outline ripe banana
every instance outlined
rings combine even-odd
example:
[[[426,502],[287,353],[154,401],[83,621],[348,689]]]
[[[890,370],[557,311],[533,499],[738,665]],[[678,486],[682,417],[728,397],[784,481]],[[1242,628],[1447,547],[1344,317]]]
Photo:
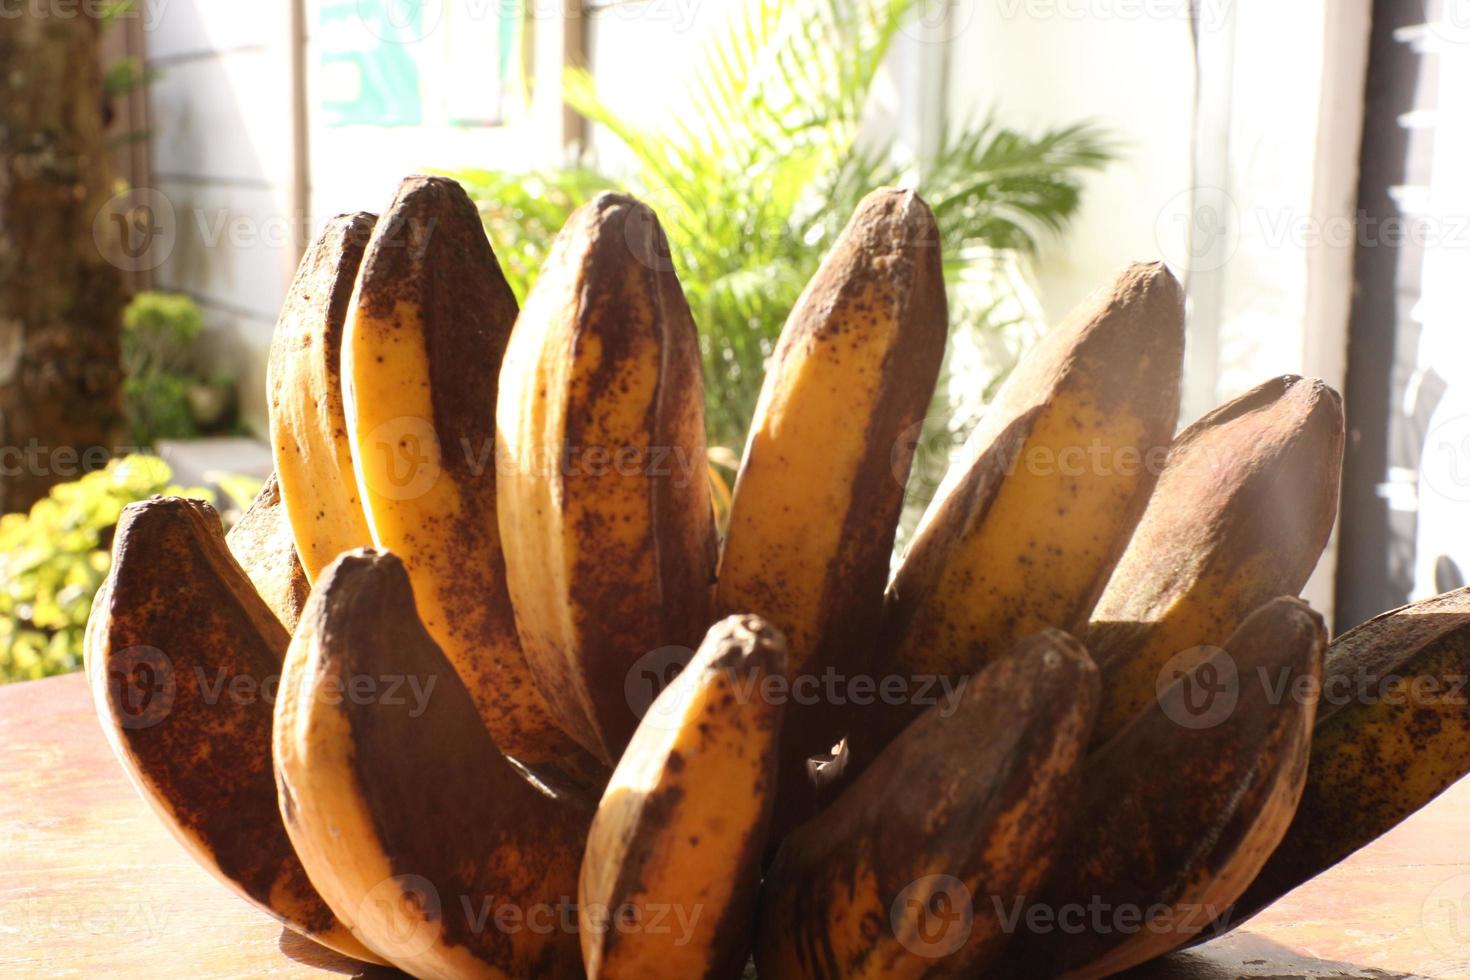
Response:
[[[1319,559],[1335,522],[1343,449],[1344,430],[1340,396],[1323,382],[1287,376],[1269,381],[1200,418],[1176,439],[1146,510],[1080,636],[1103,672],[1103,705],[1095,738],[1098,744],[1113,736],[1154,698],[1156,678],[1172,656],[1202,645],[1219,645],[1256,608],[1274,596],[1299,594]]]
[[[499,521],[516,621],[527,658],[561,725],[593,754],[609,763],[616,760],[638,722],[624,689],[637,660],[668,646],[695,647],[709,625],[716,542],[706,462],[701,371],[696,329],[668,255],[668,243],[653,211],[629,197],[603,194],[574,213],[555,242],[514,329],[500,374],[496,447],[500,470]]]
[[[733,616],[715,625],[689,665],[651,704],[615,770],[592,823],[581,868],[579,899],[582,949],[588,975],[595,980],[627,978],[738,978],[746,963],[765,838],[774,799],[782,703],[768,696],[768,681],[785,677],[785,639],[769,624],[755,616]]]
[[[1238,898],[1281,839],[1297,805],[1305,778],[1325,637],[1322,619],[1300,600],[1279,597],[1252,614],[1224,646],[1160,692],[1143,713],[1087,761],[1073,832],[1038,903],[1024,916],[1030,932],[1013,947],[1014,976],[1061,976],[1076,980],[1107,977],[1185,945]]]
[[[506,584],[506,567],[495,517],[497,485],[493,454],[496,376],[517,308],[487,240],[476,208],[458,184],[440,177],[412,177],[404,181],[368,243],[347,318],[342,353],[347,425],[357,477],[374,543],[401,558],[413,583],[422,622],[456,668],[501,751],[528,765],[553,764],[591,780],[598,768],[555,723],[520,648]]]
[[[126,507],[116,529],[111,574],[93,609],[87,637],[89,683],[108,742],[137,789],[191,855],[230,888],[295,931],[348,956],[378,962],[335,917],[312,886],[287,837],[277,808],[271,766],[271,685],[279,673],[289,636],[227,550],[218,516],[206,503],[178,498],[157,498]]]
[[[880,675],[962,677],[1009,650],[1021,638],[1047,626],[1069,626],[1082,615],[1123,547],[1154,483],[1157,459],[1172,436],[1178,407],[1184,338],[1183,290],[1163,264],[1135,264],[1090,297],[1023,357],[971,438],[927,510],[889,590],[880,643]],[[881,723],[858,736],[860,765],[919,710],[913,705],[878,712]]]
[[[282,500],[277,475],[272,472],[249,507],[227,534],[226,540],[231,552],[244,570],[259,594],[289,633],[293,631],[310,590],[310,585],[299,559],[291,524]]]
[[[578,860],[592,814],[590,800],[555,796],[526,777],[501,754],[484,728],[474,701],[417,616],[405,565],[390,554],[363,549],[343,555],[320,576],[286,658],[276,710],[274,744],[280,810],[297,854],[327,903],[362,942],[395,965],[419,977],[578,977],[581,971],[574,912]]]
[[[341,352],[344,323],[357,272],[376,218],[367,212],[333,217],[303,258],[289,290],[273,335],[267,373],[270,442],[299,557],[310,581],[342,551],[372,543],[355,479],[344,413],[341,372]]]
[[[754,612],[770,620],[788,636],[793,693],[831,671],[851,676],[869,672],[894,537],[915,442],[903,436],[921,422],[933,394],[947,335],[947,306],[937,224],[927,205],[914,192],[883,188],[865,197],[788,317],[765,378],[738,475],[718,573],[717,608],[721,614]],[[846,698],[793,698],[784,725],[783,778],[802,773],[806,758],[830,748],[846,733]],[[794,794],[783,785],[783,812]]]
[[[1067,826],[1097,703],[1097,672],[1083,648],[1063,632],[1046,629],[969,680],[958,703],[934,705],[907,728],[829,808],[787,836],[762,887],[755,958],[762,980],[808,977],[979,975],[995,962],[1010,937],[1002,913],[1041,886]]]
[[[1089,607],[1137,521],[1157,475],[1157,461],[1175,426],[1182,369],[1184,332],[1182,287],[1162,263],[1130,265],[1107,288],[1096,291],[1022,359],[931,502],[888,590],[879,640],[878,674],[918,680],[963,678],[1014,646],[1018,639],[1053,624],[1071,624]],[[879,705],[853,733],[852,768],[857,772],[923,709],[919,703]]]
[[[1234,925],[1385,833],[1470,771],[1470,598],[1470,589],[1461,589],[1388,612],[1338,637],[1327,650],[1322,699],[1316,722],[1305,791],[1295,817],[1280,846],[1238,904],[1230,921]]]

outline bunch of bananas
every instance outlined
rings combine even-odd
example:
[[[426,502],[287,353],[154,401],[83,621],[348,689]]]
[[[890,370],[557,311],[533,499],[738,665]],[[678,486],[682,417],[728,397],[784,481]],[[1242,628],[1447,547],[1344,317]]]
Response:
[[[720,542],[706,460],[699,339],[655,214],[631,198],[605,194],[572,216],[520,311],[468,197],[453,181],[419,176],[404,182],[386,213],[334,219],[304,259],[276,331],[268,376],[275,475],[227,539],[206,503],[160,498],[127,509],[87,633],[88,678],[111,745],[140,791],[201,864],[289,928],[346,955],[428,977],[739,977],[752,957],[760,977],[1106,976],[1218,933],[1392,827],[1470,769],[1470,709],[1455,682],[1470,671],[1470,591],[1390,612],[1328,644],[1321,618],[1297,598],[1334,526],[1344,432],[1339,396],[1317,380],[1274,378],[1175,434],[1184,343],[1183,291],[1161,264],[1129,267],[1027,353],[954,464],[895,574],[889,561],[909,468],[944,354],[947,309],[936,221],[917,195],[885,188],[866,197],[792,312],[772,356]]]

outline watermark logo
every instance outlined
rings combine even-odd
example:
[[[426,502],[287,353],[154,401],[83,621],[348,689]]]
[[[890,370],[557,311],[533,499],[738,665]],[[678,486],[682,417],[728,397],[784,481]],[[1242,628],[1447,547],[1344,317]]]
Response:
[[[409,874],[385,879],[372,888],[359,904],[356,922],[372,921],[380,926],[375,932],[375,937],[385,948],[381,951],[394,958],[418,956],[430,949],[438,941],[442,929],[443,913],[441,898],[435,885],[424,876]]]
[[[737,704],[796,705],[804,708],[884,705],[920,707],[937,711],[940,717],[950,718],[961,707],[967,678],[936,674],[899,675],[845,674],[829,666],[820,673],[805,672],[788,676],[751,669],[731,677],[727,686],[715,689],[699,684],[700,674],[683,670],[695,655],[688,648],[674,646],[657,648],[637,660],[625,675],[625,700],[643,726],[667,729],[676,727],[699,710],[699,700],[729,695]]]
[[[93,218],[93,237],[100,254],[111,264],[127,273],[155,270],[170,258],[177,244],[178,234],[177,218],[173,204],[167,196],[152,188],[134,188],[117,193],[102,206]]]
[[[681,719],[688,714],[688,702],[695,694],[692,676],[684,671],[694,656],[694,651],[686,646],[671,645],[657,648],[641,656],[630,668],[625,676],[624,690],[626,702],[642,726],[668,730],[678,727]]]
[[[333,707],[347,704],[357,706],[377,705],[386,708],[405,708],[407,718],[418,719],[426,712],[438,679],[438,675],[349,673],[344,675],[325,677],[313,688],[314,696],[319,704]],[[217,667],[212,673],[199,664],[191,672],[199,703],[212,707],[222,704],[240,706],[261,703],[274,706],[279,695],[281,676],[275,673],[259,677],[250,674],[230,673],[225,667]]]
[[[1130,903],[1115,904],[1096,894],[1083,901],[1055,904],[1028,901],[1025,897],[1008,901],[993,895],[991,901],[995,917],[1006,935],[1023,931],[1032,935],[1095,936],[1148,934],[1180,937],[1220,935],[1230,930],[1234,906],[1221,907],[1213,903],[1157,903],[1147,906]]]
[[[177,693],[177,679],[172,661],[160,648],[144,645],[127,648],[111,656],[106,666],[110,701],[118,723],[124,730],[141,730],[153,727],[165,719],[172,711]]]
[[[1240,677],[1234,658],[1225,650],[1210,646],[1196,646],[1177,653],[1161,669],[1156,680],[1156,695],[1161,708],[1169,719],[1181,727],[1198,730],[1212,728],[1229,719],[1237,706],[1240,694]]]
[[[893,477],[900,485],[909,487],[910,491],[932,497],[942,484],[945,477],[960,458],[965,442],[964,434],[950,427],[950,415],[934,416],[917,421],[901,430],[890,453],[890,466]]]
[[[1421,923],[1425,937],[1440,954],[1461,957],[1470,946],[1470,874],[1459,874],[1436,885],[1425,898],[1421,911]]]
[[[1196,272],[1215,271],[1223,267],[1234,257],[1239,245],[1241,221],[1239,209],[1232,197],[1224,189],[1212,186],[1200,186],[1186,189],[1175,195],[1161,209],[1156,220],[1155,239],[1160,253],[1171,267]]]
[[[646,268],[658,272],[671,272],[675,269],[670,245],[661,228],[658,217],[652,207],[634,206],[628,209],[622,228],[625,243],[635,261]],[[670,209],[661,209],[661,213],[670,213]]]
[[[905,20],[900,29],[904,34],[923,44],[942,44],[958,38],[973,22],[976,11],[976,0],[919,0],[911,17]]]
[[[53,898],[9,899],[0,909],[0,935],[39,947],[72,940],[79,934],[100,937],[127,937],[151,942],[164,935],[172,925],[172,911],[166,906],[138,900],[119,900],[57,901]]]
[[[580,908],[580,925],[585,931],[592,934],[603,935],[610,932],[625,935],[638,934],[667,937],[674,947],[685,947],[693,941],[696,929],[704,910],[703,904],[685,905],[681,903],[639,902],[610,907],[597,903],[590,903]]]
[[[70,20],[81,18],[99,22],[127,19],[142,19],[145,32],[155,30],[170,0],[0,0],[0,21],[24,18],[35,20],[51,19]]]
[[[1470,502],[1470,416],[1455,416],[1438,423],[1426,434],[1420,470],[1425,487],[1446,500],[1457,503]]]
[[[366,30],[382,41],[393,44],[413,44],[423,41],[436,31],[441,21],[444,5],[440,0],[357,0],[358,16]]]
[[[1443,43],[1457,45],[1470,44],[1470,0],[1421,0],[1427,29],[1432,36]]]
[[[1201,32],[1214,32],[1228,25],[1234,0],[999,0],[999,9],[1005,20],[1023,16],[1035,20],[1058,20],[1072,22],[1097,21],[1135,21],[1190,22],[1192,18]]]
[[[890,906],[890,924],[901,945],[914,955],[929,959],[939,959],[958,951],[970,937],[974,920],[974,908],[970,890],[963,881],[950,875],[938,874],[919,878],[903,889]]]
[[[363,459],[362,471],[370,493],[387,500],[404,501],[418,499],[432,490],[442,473],[441,447],[433,425],[425,418],[414,416],[400,416],[381,423],[363,440],[360,449]]]

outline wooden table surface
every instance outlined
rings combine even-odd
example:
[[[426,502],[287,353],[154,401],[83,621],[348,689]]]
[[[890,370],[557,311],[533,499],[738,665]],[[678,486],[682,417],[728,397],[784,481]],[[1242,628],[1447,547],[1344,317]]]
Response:
[[[0,687],[0,902],[0,978],[18,977],[321,977],[331,975],[398,975],[386,970],[369,971],[298,939],[236,897],[194,864],[136,795],[106,747],[81,678],[72,676]],[[1470,978],[1470,855],[1460,851],[1470,837],[1470,784],[1467,780],[1377,843],[1300,889],[1232,935],[1136,971],[1133,977],[1157,980],[1234,980],[1238,978]]]

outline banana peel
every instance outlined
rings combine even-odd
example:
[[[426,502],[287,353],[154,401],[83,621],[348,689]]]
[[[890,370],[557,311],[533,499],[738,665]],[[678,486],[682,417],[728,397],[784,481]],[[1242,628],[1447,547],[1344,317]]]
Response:
[[[358,484],[374,544],[399,556],[411,578],[422,622],[456,668],[500,749],[520,762],[600,786],[607,770],[586,755],[557,723],[521,649],[507,586],[506,555],[495,516],[499,483],[494,463],[496,380],[517,308],[472,202],[459,184],[441,177],[411,177],[403,181],[368,242],[346,318],[342,348],[345,419]]]
[[[1344,424],[1340,395],[1320,381],[1282,375],[1209,412],[1176,438],[1145,512],[1079,636],[1100,665],[1103,677],[1103,705],[1095,738],[1100,745],[1153,701],[1156,677],[1172,658],[1202,645],[1221,645],[1251,612],[1277,595],[1298,595],[1317,564],[1335,523],[1344,445]]]
[[[793,690],[832,673],[841,682],[870,672],[895,533],[916,441],[906,436],[921,423],[933,394],[947,337],[948,315],[938,228],[928,205],[913,191],[884,188],[865,196],[787,319],[766,374],[735,485],[731,514],[719,564],[717,607],[721,614],[752,612],[771,620],[789,639]],[[809,756],[829,750],[846,734],[852,711],[847,698],[793,699],[784,727],[782,824],[807,811],[797,802],[812,795],[803,771]]]
[[[294,629],[310,591],[310,583],[300,562],[290,521],[284,506],[277,475],[273,472],[264,483],[249,507],[225,536],[228,547],[266,604],[290,633]]]
[[[581,967],[574,909],[578,863],[592,814],[590,799],[559,795],[533,781],[501,753],[484,727],[473,699],[416,615],[410,580],[403,563],[388,553],[362,549],[341,556],[321,574],[287,655],[275,717],[274,754],[281,817],[311,881],[352,934],[383,958],[418,977],[578,977]]]
[[[304,572],[310,581],[341,552],[373,543],[355,478],[345,416],[341,370],[341,353],[345,321],[356,277],[377,216],[366,213],[338,215],[329,221],[304,256],[289,289],[273,335],[267,371],[270,439],[274,461]]]
[[[1076,980],[1111,976],[1195,941],[1242,894],[1285,834],[1305,784],[1326,636],[1321,618],[1302,601],[1284,596],[1262,606],[1219,648],[1190,664],[1180,662],[1181,676],[1163,675],[1155,702],[1086,761],[1073,831],[1052,877],[1021,921],[1028,927],[1009,959],[1013,977],[1061,976]]]
[[[583,955],[589,977],[605,980],[704,977],[714,980],[738,978],[747,960],[763,850],[775,797],[778,742],[784,703],[769,696],[770,681],[785,678],[785,638],[765,620],[749,615],[730,617],[714,625],[691,662],[650,705],[605,790],[589,835],[581,870],[579,901]]]
[[[1161,263],[1131,265],[1089,297],[1024,355],[954,464],[926,512],[887,593],[880,640],[879,676],[960,679],[1009,651],[1023,637],[1049,626],[1069,627],[1088,611],[1137,523],[1157,477],[1157,465],[1175,430],[1184,348],[1183,287]],[[905,703],[876,709],[854,737],[858,769],[922,709],[920,705]]]
[[[217,513],[202,501],[169,497],[128,505],[117,524],[110,577],[96,600],[87,635],[88,674],[93,698],[107,741],[134,785],[192,857],[235,892],[295,932],[357,960],[382,962],[349,932],[314,889],[287,836],[276,805],[271,748],[272,690],[279,675],[289,636],[228,551]]]
[[[1470,589],[1463,588],[1382,614],[1335,639],[1328,649],[1305,789],[1295,816],[1280,845],[1233,910],[1228,923],[1235,927],[1270,903],[1394,828],[1470,771],[1470,624]]]
[[[652,210],[626,195],[603,194],[574,212],[558,237],[515,325],[500,373],[495,446],[499,472],[498,517],[516,623],[527,660],[560,725],[596,758],[612,765],[634,732],[638,719],[625,692],[643,663],[671,647],[693,650],[710,625],[717,537],[706,466],[701,365],[695,326],[670,260],[667,240]]]
[[[935,704],[911,724],[830,807],[786,837],[762,886],[755,959],[762,980],[795,978],[970,976],[980,974],[997,962],[1012,937],[1003,914],[1012,905],[1033,894],[1047,876],[1071,820],[1097,700],[1097,671],[1079,643],[1060,631],[1046,629],[969,680],[957,704]]]

